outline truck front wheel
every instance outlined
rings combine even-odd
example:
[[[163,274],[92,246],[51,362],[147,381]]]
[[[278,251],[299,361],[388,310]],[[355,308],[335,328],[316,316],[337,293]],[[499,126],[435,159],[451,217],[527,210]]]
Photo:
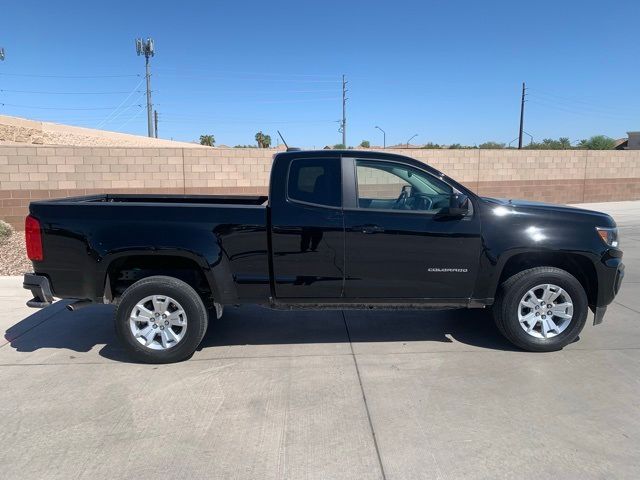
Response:
[[[191,356],[199,345],[206,331],[208,323],[207,311],[200,297],[193,288],[183,281],[167,276],[153,276],[142,279],[126,289],[116,310],[115,319],[116,330],[119,338],[135,360],[147,363],[171,363],[183,360]]]
[[[501,285],[492,311],[498,329],[513,344],[525,350],[537,352],[558,351],[575,340],[585,325],[588,311],[588,305],[586,293],[580,282],[566,271],[552,267],[537,267],[520,272],[511,277]]]

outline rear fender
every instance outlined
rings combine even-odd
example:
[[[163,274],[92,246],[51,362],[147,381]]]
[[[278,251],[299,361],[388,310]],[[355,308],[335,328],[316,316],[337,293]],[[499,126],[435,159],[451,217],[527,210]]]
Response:
[[[215,301],[223,304],[236,303],[237,295],[229,260],[218,247],[216,256],[212,251],[208,258],[189,251],[174,249],[165,249],[153,251],[145,250],[129,250],[108,255],[101,263],[106,267],[99,271],[96,283],[97,289],[102,286],[102,290],[96,293],[96,298],[104,297],[105,301],[111,301],[113,296],[110,286],[113,279],[109,277],[116,262],[130,257],[165,258],[180,258],[189,260],[194,263],[204,276]]]

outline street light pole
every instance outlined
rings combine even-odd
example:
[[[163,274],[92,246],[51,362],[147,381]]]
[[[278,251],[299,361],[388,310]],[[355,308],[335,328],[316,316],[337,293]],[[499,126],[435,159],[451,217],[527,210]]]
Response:
[[[375,126],[376,129],[380,130],[383,134],[383,149],[386,149],[386,132],[378,126]]]
[[[407,147],[405,148],[409,148],[410,141],[414,138],[418,136],[418,134],[415,134],[407,140]]]

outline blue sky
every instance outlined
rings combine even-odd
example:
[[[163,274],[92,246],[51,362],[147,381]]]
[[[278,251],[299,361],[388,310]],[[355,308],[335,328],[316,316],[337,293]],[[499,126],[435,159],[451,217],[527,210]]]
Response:
[[[261,130],[275,138],[280,128],[289,144],[310,147],[339,143],[338,122],[341,115],[341,74],[348,75],[348,143],[355,146],[364,138],[381,145],[382,137],[375,124],[387,130],[387,144],[401,143],[417,132],[414,142],[478,144],[489,139],[507,143],[517,136],[521,81],[529,87],[525,129],[536,138],[567,136],[573,141],[598,133],[620,138],[629,130],[640,130],[640,66],[639,1],[429,1],[241,1],[125,2],[35,1],[21,0],[3,4],[0,44],[7,52],[0,68],[0,113],[146,135],[143,87],[144,60],[135,54],[134,37],[151,35],[156,43],[156,55],[152,60],[153,99],[160,116],[160,137],[191,141],[203,133],[213,133],[218,143],[230,145],[253,143],[254,132]]]

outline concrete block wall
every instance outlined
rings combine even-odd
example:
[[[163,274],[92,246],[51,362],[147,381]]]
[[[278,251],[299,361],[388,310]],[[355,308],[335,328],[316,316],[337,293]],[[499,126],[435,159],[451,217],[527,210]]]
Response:
[[[184,187],[185,193],[208,194],[268,194],[269,178],[274,151],[269,149],[250,149],[246,148],[230,149],[222,149],[207,148],[203,149],[184,149]]]
[[[274,150],[263,149],[71,147],[49,146],[11,146],[0,146],[0,218],[21,230],[30,200],[99,193],[241,194],[264,194],[268,192],[269,177]],[[563,203],[640,199],[640,151],[594,151],[578,150],[560,151],[496,150],[428,150],[411,149],[387,151],[407,155],[429,164],[456,179],[481,195],[518,198]]]

